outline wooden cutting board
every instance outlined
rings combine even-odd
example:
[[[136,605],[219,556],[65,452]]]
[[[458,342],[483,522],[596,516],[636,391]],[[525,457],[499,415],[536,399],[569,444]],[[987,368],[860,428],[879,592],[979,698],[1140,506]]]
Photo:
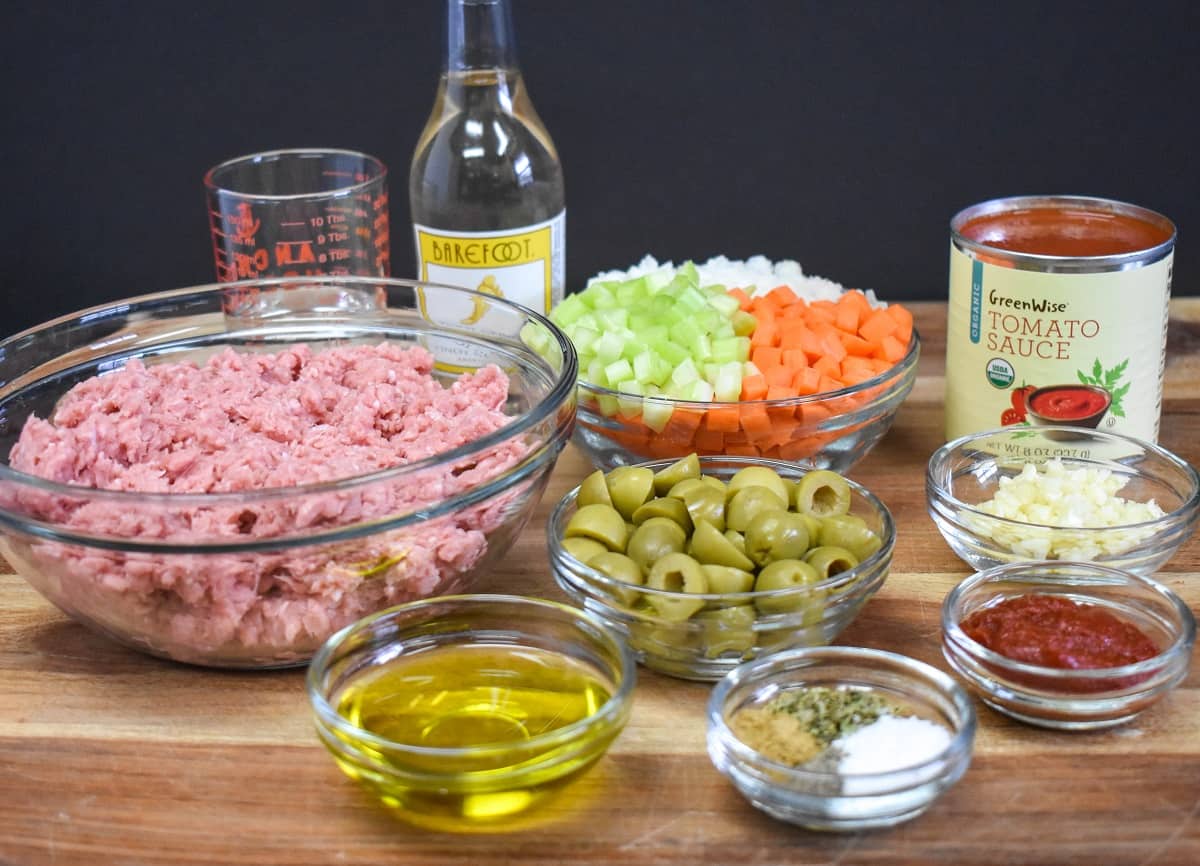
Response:
[[[891,830],[845,835],[810,833],[775,821],[752,809],[712,767],[705,752],[703,709],[710,688],[641,671],[631,722],[608,755],[532,828],[508,834],[448,835],[413,829],[385,813],[336,769],[312,733],[300,672],[226,673],[185,667],[141,656],[75,625],[13,575],[0,575],[0,864],[122,864],[542,864],[1069,864],[1114,866],[1200,864],[1200,670],[1161,703],[1124,728],[1093,734],[1054,733],[1014,723],[980,705],[974,760],[964,779],[919,819]],[[850,473],[888,503],[899,529],[892,575],[838,642],[891,649],[945,668],[939,645],[942,596],[969,571],[947,548],[926,512],[922,475],[927,458],[941,443],[945,306],[914,304],[924,345],[918,382],[886,439]],[[1200,299],[1173,303],[1162,444],[1194,463],[1200,454]],[[563,455],[534,519],[500,568],[480,589],[562,597],[549,576],[543,532],[549,507],[586,472],[582,457],[572,447]],[[1200,542],[1190,541],[1159,577],[1200,610]]]

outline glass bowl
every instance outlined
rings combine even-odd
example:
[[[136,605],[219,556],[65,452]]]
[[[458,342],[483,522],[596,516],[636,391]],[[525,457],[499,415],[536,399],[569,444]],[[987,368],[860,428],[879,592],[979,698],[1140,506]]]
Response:
[[[77,620],[138,650],[180,661],[212,666],[254,668],[303,664],[331,633],[366,614],[400,602],[469,589],[505,553],[530,516],[573,426],[576,355],[568,340],[547,320],[517,305],[462,289],[372,278],[316,277],[207,286],[133,298],[58,319],[0,342],[0,553],[40,593]],[[310,483],[265,488],[253,480],[235,492],[153,493],[86,487],[28,475],[10,466],[10,453],[30,417],[49,418],[72,386],[137,362],[149,369],[167,362],[200,362],[226,351],[281,354],[298,343],[317,351],[348,346],[425,347],[437,364],[427,375],[448,386],[479,366],[493,363],[507,374],[508,386],[492,378],[492,396],[509,421],[496,426],[495,418],[447,445],[412,436],[403,465]],[[477,404],[466,387],[451,398],[464,413]],[[381,413],[369,384],[357,412]],[[252,471],[260,458],[242,454],[237,471]],[[402,437],[411,425],[404,420],[386,435]],[[136,384],[126,402],[148,393]],[[180,393],[164,386],[159,400]],[[385,411],[391,419],[407,409]],[[59,457],[70,466],[73,452]]]
[[[727,675],[714,689],[708,702],[707,745],[712,764],[757,808],[782,821],[818,830],[852,831],[896,825],[920,815],[964,774],[971,760],[976,720],[970,697],[950,676],[924,663],[892,652],[853,647],[827,647],[790,650],[744,664]],[[795,767],[774,761],[738,739],[730,728],[731,717],[742,708],[764,704],[787,690],[813,687],[840,688],[869,691],[903,707],[911,715],[945,726],[950,736],[943,750],[921,762],[880,772],[841,773],[820,761]]]
[[[697,402],[622,393],[580,381],[579,386],[578,422],[574,440],[594,465],[605,470],[649,459],[680,458],[688,454],[760,457],[790,461],[803,461],[808,465],[845,472],[862,459],[888,431],[898,409],[914,385],[920,351],[919,336],[914,332],[906,354],[893,368],[871,379],[836,391],[784,399],[732,402]],[[669,417],[657,430],[642,422],[647,411],[661,419]]]
[[[342,770],[409,822],[443,831],[508,829],[530,817],[603,755],[629,719],[637,666],[628,648],[593,615],[568,606],[538,599],[496,595],[462,595],[412,602],[370,616],[332,636],[314,657],[306,680],[318,735]]]
[[[945,444],[931,456],[926,470],[926,490],[929,512],[953,551],[977,571],[1005,563],[1057,559],[1095,562],[1147,575],[1159,570],[1194,532],[1200,501],[1200,476],[1187,462],[1155,444],[1117,434],[1070,426],[1019,427],[980,432]],[[1059,526],[993,516],[980,508],[1000,490],[1002,480],[1019,475],[1027,463],[1040,466],[1057,459],[1067,471],[1091,470],[1108,472],[1123,484],[1115,495],[1125,500],[1142,503],[1154,500],[1164,513],[1161,517],[1130,524],[1101,527]],[[1092,491],[1067,485],[1063,497],[1093,495]]]
[[[627,637],[640,663],[659,672],[683,679],[715,681],[744,661],[786,648],[827,645],[840,634],[884,583],[890,567],[895,541],[895,528],[889,509],[869,490],[847,478],[851,494],[850,514],[859,516],[882,541],[881,548],[852,568],[815,584],[778,590],[719,593],[690,593],[631,586],[588,566],[567,551],[562,542],[567,524],[575,512],[579,487],[570,491],[560,500],[549,518],[547,534],[552,570],[557,583],[574,602],[589,610]],[[746,466],[765,466],[786,479],[801,479],[808,471],[802,467],[777,461],[736,457],[701,457],[701,473],[726,481]],[[645,602],[650,596],[670,602],[681,599],[700,608],[685,620],[664,618]],[[663,460],[637,464],[657,471],[672,464],[672,460]],[[761,612],[760,607],[778,612]]]
[[[947,595],[942,608],[943,650],[946,659],[986,704],[1006,715],[1032,725],[1063,730],[1090,730],[1123,724],[1160,699],[1187,676],[1197,627],[1190,608],[1171,590],[1149,578],[1126,571],[1088,563],[1034,562],[999,566],[966,579]],[[1161,649],[1158,655],[1138,663],[1105,668],[1063,669],[1016,661],[991,650],[966,635],[960,625],[965,618],[1005,600],[1033,593],[1058,597],[1096,607],[1138,628]]]

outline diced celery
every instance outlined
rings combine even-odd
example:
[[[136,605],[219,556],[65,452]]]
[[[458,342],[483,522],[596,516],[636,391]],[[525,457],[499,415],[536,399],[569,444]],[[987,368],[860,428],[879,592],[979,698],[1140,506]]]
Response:
[[[669,328],[665,325],[660,324],[656,324],[636,331],[641,342],[647,346],[653,346],[669,339]]]
[[[715,382],[718,374],[721,368],[721,364],[711,361],[704,363],[701,367],[703,378],[711,384]]]
[[[641,413],[645,386],[636,380],[630,379],[616,384],[615,389],[625,395],[633,395],[618,397],[618,404],[621,412],[628,415],[635,415]]]
[[[680,363],[676,366],[671,375],[671,381],[677,385],[686,385],[701,378],[697,368],[691,357],[687,357]]]
[[[661,387],[669,381],[674,368],[673,364],[661,357],[657,357],[652,382],[656,385]]]
[[[601,394],[596,397],[601,413],[610,417],[617,414],[620,408],[619,401],[615,396]]]
[[[652,381],[655,377],[655,364],[656,354],[650,349],[644,349],[634,357],[632,362],[634,377],[638,382],[647,383]]]
[[[618,302],[626,307],[634,305],[649,294],[644,277],[622,282],[616,289],[614,293]]]
[[[745,361],[742,366],[744,378],[756,375],[761,375],[761,371],[752,361]]]
[[[680,267],[677,272],[677,277],[682,277],[687,281],[688,285],[695,287],[699,287],[699,274],[695,263],[689,260]]]
[[[700,379],[690,384],[686,399],[698,402],[709,402],[713,401],[714,387],[702,379]]]
[[[580,356],[590,352],[592,347],[596,340],[601,336],[600,332],[592,328],[575,325],[567,327],[566,332]]]
[[[712,348],[711,341],[706,333],[699,333],[686,345],[691,353],[693,359],[698,362],[702,362],[710,358],[712,354]]]
[[[611,308],[597,311],[596,316],[603,330],[622,330],[626,328],[629,313],[628,310],[622,307]]]
[[[643,278],[650,294],[655,294],[669,285],[674,275],[667,269],[660,270],[646,274]]]
[[[650,400],[646,400],[643,404],[642,419],[646,426],[660,433],[667,425],[673,412],[673,408],[669,402]]]
[[[607,387],[608,381],[604,371],[606,364],[598,359],[593,359],[587,367],[585,379],[588,383],[600,387]]]
[[[633,378],[633,369],[628,360],[622,358],[604,367],[604,371],[606,380],[611,383],[616,383]]]
[[[670,327],[670,336],[672,341],[679,345],[686,347],[698,336],[702,334],[703,332],[699,324],[689,317],[679,321]]]
[[[611,331],[606,331],[594,342],[592,347],[597,357],[606,363],[611,363],[621,357],[624,348],[625,342],[620,335]]]
[[[748,361],[751,353],[751,341],[749,337],[745,336],[736,337],[738,349],[736,361],[744,362]]]
[[[572,294],[567,296],[558,304],[553,309],[550,317],[555,323],[561,326],[569,325],[588,312],[588,307],[578,294]]]
[[[709,304],[719,312],[725,316],[730,317],[739,309],[739,304],[736,298],[723,292],[715,293],[709,296]]]
[[[597,282],[590,285],[580,297],[594,309],[599,310],[614,307],[616,302],[613,290],[614,283]]]
[[[735,333],[739,336],[750,336],[757,325],[757,320],[753,315],[739,309],[732,314],[732,323]]]
[[[712,340],[712,360],[719,364],[743,360],[738,357],[739,350],[738,337],[730,337],[721,338]]]
[[[721,402],[734,402],[740,399],[742,384],[742,369],[741,364],[735,361],[730,363],[720,365],[718,372],[713,383],[714,387],[714,399]]]
[[[690,356],[685,348],[671,341],[655,344],[653,347],[657,353],[669,363],[673,368],[684,361],[690,359]]]
[[[707,306],[707,300],[703,293],[693,286],[688,285],[683,287],[679,293],[675,296],[676,304],[693,313]]]

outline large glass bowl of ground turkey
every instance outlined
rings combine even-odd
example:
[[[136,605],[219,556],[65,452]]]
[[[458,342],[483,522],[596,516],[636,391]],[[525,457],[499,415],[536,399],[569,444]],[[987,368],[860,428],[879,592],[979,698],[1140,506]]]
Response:
[[[138,650],[187,663],[243,669],[303,664],[329,635],[366,614],[401,602],[468,590],[509,548],[530,515],[574,423],[577,360],[571,344],[552,323],[519,305],[464,289],[374,278],[310,277],[199,287],[133,298],[63,317],[0,342],[0,555],[38,591],[73,618]]]

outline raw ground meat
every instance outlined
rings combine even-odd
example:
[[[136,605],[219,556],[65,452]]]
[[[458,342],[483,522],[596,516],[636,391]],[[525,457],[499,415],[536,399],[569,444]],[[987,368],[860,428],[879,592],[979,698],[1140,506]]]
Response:
[[[50,420],[30,417],[10,455],[10,465],[19,471],[71,485],[120,491],[209,494],[280,488],[350,478],[420,460],[477,439],[507,424],[508,379],[497,367],[485,367],[445,387],[432,377],[433,359],[426,349],[386,343],[314,352],[302,345],[272,355],[223,351],[204,364],[170,363],[147,366],[135,359],[118,371],[81,382],[63,397]],[[512,491],[410,530],[375,531],[356,539],[245,553],[131,553],[37,539],[5,551],[59,582],[51,594],[59,604],[117,635],[140,633],[158,650],[178,659],[204,661],[218,648],[254,653],[293,652],[301,659],[335,629],[388,604],[461,588],[463,578],[487,551],[486,534],[500,527],[522,492]],[[255,501],[216,504],[137,501],[116,506],[102,497],[70,497],[27,488],[12,505],[35,518],[93,535],[191,545],[296,537],[406,514],[476,487],[517,463],[528,450],[520,441],[509,441],[472,457],[412,475],[301,495],[293,490]]]

